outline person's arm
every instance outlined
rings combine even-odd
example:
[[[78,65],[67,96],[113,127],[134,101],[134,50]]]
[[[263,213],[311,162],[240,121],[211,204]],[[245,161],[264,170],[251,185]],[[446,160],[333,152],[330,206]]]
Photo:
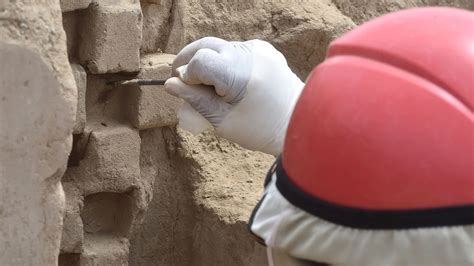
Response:
[[[209,121],[215,128],[218,135],[229,140],[237,143],[246,148],[276,155],[281,153],[286,130],[294,106],[299,96],[304,84],[290,69],[284,56],[269,43],[258,40],[242,42],[229,42],[218,38],[206,37],[188,45],[178,54],[173,64],[173,73],[181,78],[170,78],[165,85],[166,91],[173,95],[182,98]]]

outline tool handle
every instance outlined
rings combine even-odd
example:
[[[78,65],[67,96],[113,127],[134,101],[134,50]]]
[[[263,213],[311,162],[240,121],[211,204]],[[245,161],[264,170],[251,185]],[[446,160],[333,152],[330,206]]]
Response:
[[[137,82],[137,84],[141,86],[156,85],[164,85],[166,81],[166,79],[161,80],[155,79],[139,79]]]

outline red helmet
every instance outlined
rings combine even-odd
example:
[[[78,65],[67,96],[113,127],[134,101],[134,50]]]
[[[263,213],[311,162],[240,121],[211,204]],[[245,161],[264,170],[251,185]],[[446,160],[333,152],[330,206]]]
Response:
[[[474,223],[474,36],[474,12],[449,8],[421,8],[396,12],[366,23],[331,43],[326,60],[313,70],[296,106],[287,132],[277,185],[283,194],[289,201],[306,210],[329,220],[357,227],[393,228]],[[435,219],[432,214],[439,214]]]

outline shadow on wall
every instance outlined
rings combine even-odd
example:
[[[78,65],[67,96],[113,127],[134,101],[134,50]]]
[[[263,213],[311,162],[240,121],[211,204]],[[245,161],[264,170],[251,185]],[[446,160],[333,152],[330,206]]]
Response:
[[[128,193],[100,192],[85,197],[83,210],[81,215],[84,226],[84,237],[87,242],[99,247],[97,251],[107,252],[107,250],[118,245],[115,243],[121,243],[120,239],[128,236],[132,225],[134,198]],[[77,253],[64,253],[59,255],[58,264],[66,266],[87,265],[86,261],[97,262],[97,258],[90,259],[86,257],[81,259],[81,254]],[[128,252],[124,253],[120,253],[115,256],[120,257],[126,254],[128,257]],[[119,252],[124,248],[118,248]]]
[[[102,192],[87,196],[84,201],[84,207],[82,215],[82,219],[83,221],[85,234],[108,235],[126,236],[130,230],[133,215],[132,214],[132,209],[133,199],[129,194],[125,193]]]
[[[80,265],[80,254],[76,253],[64,253],[59,255],[58,264],[60,266],[71,266]]]

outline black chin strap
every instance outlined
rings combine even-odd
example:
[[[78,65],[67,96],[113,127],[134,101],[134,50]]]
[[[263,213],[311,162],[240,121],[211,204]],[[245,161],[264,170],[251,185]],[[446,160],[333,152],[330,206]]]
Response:
[[[276,185],[281,194],[292,204],[320,218],[333,223],[353,228],[364,229],[406,229],[425,228],[447,226],[451,226],[474,225],[474,205],[453,206],[436,208],[397,210],[377,210],[349,207],[329,202],[305,192],[296,186],[291,180],[283,168],[281,157],[277,161],[276,172],[277,178]]]

